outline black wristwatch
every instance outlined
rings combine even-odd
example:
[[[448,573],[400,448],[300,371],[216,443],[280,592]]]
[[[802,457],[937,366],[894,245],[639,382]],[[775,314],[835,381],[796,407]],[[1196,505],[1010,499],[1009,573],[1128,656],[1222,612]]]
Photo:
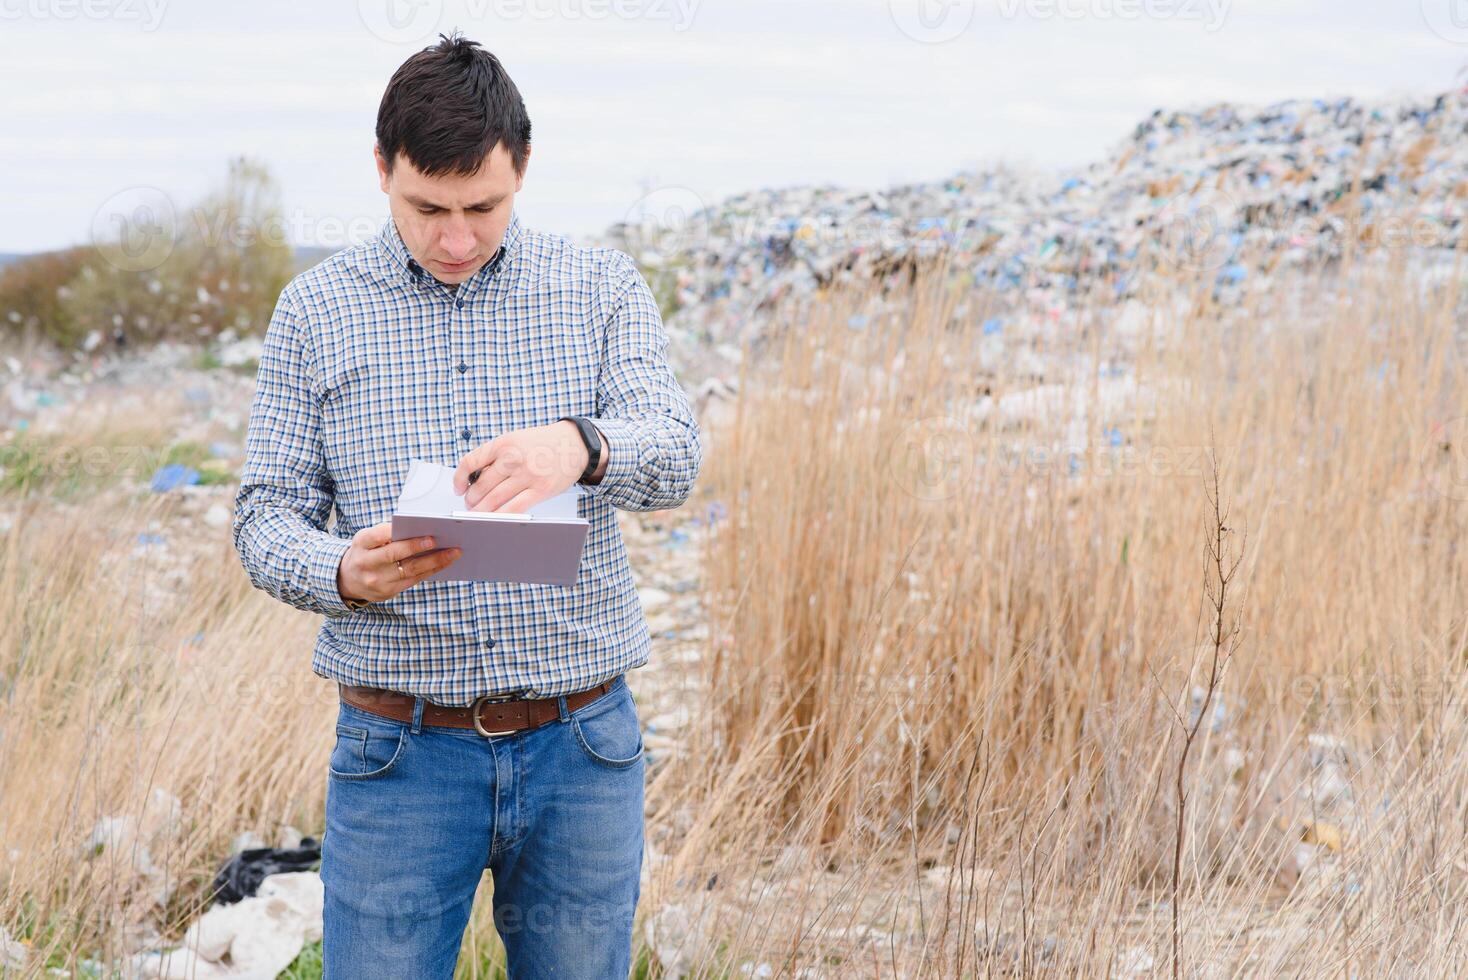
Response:
[[[575,424],[588,451],[588,464],[577,481],[584,483],[589,481],[595,474],[599,466],[602,453],[602,444],[597,429],[588,419],[578,416],[564,416],[556,421],[569,420]]]

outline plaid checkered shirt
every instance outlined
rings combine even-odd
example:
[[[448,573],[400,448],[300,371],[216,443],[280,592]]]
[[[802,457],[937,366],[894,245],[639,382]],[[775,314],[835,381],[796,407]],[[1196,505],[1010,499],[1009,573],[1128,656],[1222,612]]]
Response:
[[[526,229],[513,209],[500,251],[455,290],[431,277],[411,256],[390,217],[374,239],[339,252],[292,279],[280,296],[264,338],[232,527],[234,544],[252,584],[293,607],[323,615],[310,666],[321,677],[420,695],[441,705],[466,705],[479,695],[548,697],[586,689],[648,661],[651,640],[614,512],[674,508],[687,499],[702,462],[699,427],[666,359],[667,336],[651,289],[628,255],[616,249],[578,247],[564,238]],[[357,530],[389,520],[412,457],[455,467],[463,454],[503,432],[555,422],[563,414],[592,417],[610,455],[602,481],[584,485],[578,508],[589,528],[575,586],[493,582],[424,581],[388,599],[353,611],[337,591],[337,568]]]

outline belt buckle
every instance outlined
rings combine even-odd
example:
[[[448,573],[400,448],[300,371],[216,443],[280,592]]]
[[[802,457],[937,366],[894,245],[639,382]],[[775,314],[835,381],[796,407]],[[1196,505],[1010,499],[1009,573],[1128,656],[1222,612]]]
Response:
[[[485,702],[496,703],[520,700],[521,691],[507,695],[495,697],[489,696],[477,696],[470,705],[471,719],[476,732],[485,737],[512,734],[521,729],[513,729],[501,731],[486,731],[482,725],[479,715],[480,705]]]

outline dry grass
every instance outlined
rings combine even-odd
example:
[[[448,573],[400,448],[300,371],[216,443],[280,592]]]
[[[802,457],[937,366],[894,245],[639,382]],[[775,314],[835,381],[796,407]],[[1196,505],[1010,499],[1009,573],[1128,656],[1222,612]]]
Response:
[[[1044,339],[1045,383],[975,328],[980,301],[948,295],[930,278],[905,296],[835,295],[788,315],[778,356],[744,379],[732,424],[716,431],[700,493],[728,509],[707,545],[708,642],[699,662],[662,668],[661,683],[694,712],[680,756],[654,770],[648,789],[650,874],[641,913],[663,964],[708,976],[763,962],[772,976],[1169,975],[1178,760],[1208,672],[1215,613],[1207,601],[1208,461],[1216,456],[1242,563],[1221,615],[1238,640],[1187,760],[1177,913],[1184,975],[1457,975],[1464,972],[1468,727],[1463,710],[1468,487],[1452,467],[1468,442],[1459,297],[1391,267],[1360,267],[1334,277],[1284,279],[1225,306],[1179,289],[1118,320],[1099,299],[1069,336]],[[0,920],[58,955],[121,952],[130,922],[147,917],[175,936],[235,832],[319,826],[331,716],[330,690],[305,667],[315,623],[250,590],[226,541],[168,580],[134,536],[160,513],[121,507],[97,522],[34,500],[0,544],[0,845],[13,852]],[[150,861],[178,885],[164,910],[154,908],[126,847],[87,859],[78,847],[102,815],[147,814],[153,787],[178,795],[184,815],[150,842]],[[465,963],[495,945],[480,901]]]
[[[1041,398],[1003,370],[976,380],[980,338],[933,282],[857,331],[847,326],[868,300],[836,296],[810,319],[789,322],[782,370],[744,381],[741,413],[710,459],[732,513],[711,549],[708,577],[715,641],[709,672],[719,696],[690,807],[698,826],[681,853],[707,867],[710,854],[765,854],[792,834],[847,892],[833,904],[769,902],[763,912],[717,918],[709,934],[743,934],[781,972],[816,960],[820,926],[897,928],[903,939],[881,959],[893,977],[1009,969],[1107,975],[1124,959],[1170,971],[1168,902],[1177,802],[1172,780],[1191,710],[1208,712],[1183,782],[1190,801],[1182,850],[1179,915],[1185,973],[1460,974],[1468,756],[1463,737],[1467,492],[1462,480],[1464,360],[1455,293],[1419,289],[1400,266],[1347,269],[1339,280],[1298,277],[1221,307],[1203,295],[1151,303],[1149,321],[1124,334],[1098,316],[1049,358],[1066,388]],[[1232,606],[1218,611],[1239,643],[1214,700],[1204,703],[1214,627],[1207,545],[1215,540],[1207,476],[1216,450],[1232,533],[1247,530]],[[1127,383],[1099,376],[1102,364],[1130,364]],[[877,917],[859,906],[882,895]],[[977,383],[992,393],[974,410]]]

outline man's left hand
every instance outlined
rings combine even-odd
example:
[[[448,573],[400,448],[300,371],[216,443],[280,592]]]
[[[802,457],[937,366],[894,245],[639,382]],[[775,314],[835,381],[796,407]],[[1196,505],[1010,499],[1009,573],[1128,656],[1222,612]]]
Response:
[[[466,508],[473,510],[495,512],[521,512],[564,491],[579,479],[588,462],[588,452],[575,424],[567,419],[554,423],[505,433],[469,452],[460,459],[453,479],[455,492],[464,494]]]

